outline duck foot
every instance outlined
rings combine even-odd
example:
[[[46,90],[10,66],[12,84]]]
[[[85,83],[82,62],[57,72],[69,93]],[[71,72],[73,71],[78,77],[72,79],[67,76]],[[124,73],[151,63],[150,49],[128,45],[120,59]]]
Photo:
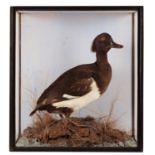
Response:
[[[51,122],[48,126],[49,127],[50,127],[59,122],[58,120],[55,120]]]

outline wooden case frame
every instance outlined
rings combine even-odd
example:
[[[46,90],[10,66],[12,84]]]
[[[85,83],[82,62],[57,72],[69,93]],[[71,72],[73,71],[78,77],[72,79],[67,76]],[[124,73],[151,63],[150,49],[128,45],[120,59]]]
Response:
[[[109,152],[118,151],[122,152],[123,151],[129,152],[134,151],[142,151],[143,149],[143,7],[141,6],[93,6],[89,7],[85,6],[84,7],[80,6],[80,7],[76,6],[70,7],[60,7],[62,6],[54,7],[37,7],[33,6],[29,7],[23,6],[19,6],[21,7],[11,7],[10,10],[10,142],[9,147],[10,145],[10,151],[107,151]],[[53,148],[49,147],[17,147],[15,143],[15,121],[16,123],[15,116],[15,83],[16,79],[15,75],[16,69],[16,58],[15,54],[16,44],[16,25],[15,27],[16,21],[16,13],[19,11],[129,11],[136,11],[138,15],[138,25],[137,36],[138,40],[137,49],[138,53],[137,62],[137,101],[138,105],[137,112],[137,136],[138,138],[137,147],[131,147],[127,148],[119,147],[120,148],[112,147],[108,148],[104,147],[99,147],[101,148],[95,147],[82,147],[78,148],[64,147],[66,148],[60,147],[62,148],[58,147]],[[134,80],[133,80],[132,84],[135,85]],[[134,64],[132,69],[134,70]]]

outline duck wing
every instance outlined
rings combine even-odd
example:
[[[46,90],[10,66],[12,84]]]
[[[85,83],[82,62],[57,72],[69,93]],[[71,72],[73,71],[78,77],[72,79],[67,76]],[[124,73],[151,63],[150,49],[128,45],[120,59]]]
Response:
[[[64,89],[64,93],[62,97],[65,97],[65,93],[67,97],[67,95],[78,97],[82,96],[86,94],[90,91],[91,91],[91,88],[92,78],[83,78],[79,79],[80,78],[71,80],[71,82],[66,85],[66,89]],[[70,99],[69,96],[68,99]]]

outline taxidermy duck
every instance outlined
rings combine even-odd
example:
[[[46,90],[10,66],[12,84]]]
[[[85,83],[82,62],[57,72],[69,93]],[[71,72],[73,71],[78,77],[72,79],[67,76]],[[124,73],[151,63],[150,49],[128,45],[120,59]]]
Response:
[[[75,111],[79,110],[93,101],[97,100],[106,90],[111,80],[112,74],[112,70],[110,65],[108,61],[108,55],[107,57],[108,51],[112,48],[122,48],[123,46],[114,42],[111,36],[107,33],[102,33],[95,38],[92,45],[92,51],[96,53],[96,57],[97,59],[95,63],[89,64],[80,65],[73,68],[69,70],[64,73],[45,90],[44,91],[38,99],[36,108],[30,113],[30,117],[31,116],[37,111],[42,111],[42,110],[46,111],[50,113],[57,113],[63,118],[67,118]]]

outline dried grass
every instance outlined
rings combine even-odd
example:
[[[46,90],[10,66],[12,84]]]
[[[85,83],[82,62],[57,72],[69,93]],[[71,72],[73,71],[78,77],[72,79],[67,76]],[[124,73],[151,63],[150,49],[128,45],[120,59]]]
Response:
[[[32,127],[29,127],[24,130],[23,135],[24,136],[31,139],[34,138],[43,143],[51,144],[60,146],[61,145],[66,145],[72,147],[78,147],[82,146],[83,147],[88,146],[92,146],[100,144],[102,144],[105,142],[123,142],[129,139],[129,135],[125,132],[115,128],[114,129],[115,123],[108,118],[109,119],[105,118],[102,119],[106,121],[99,121],[91,117],[87,117],[83,118],[72,117],[68,119],[57,120],[52,117],[48,113],[44,113],[41,117],[41,115],[37,115],[37,119],[34,123]]]

